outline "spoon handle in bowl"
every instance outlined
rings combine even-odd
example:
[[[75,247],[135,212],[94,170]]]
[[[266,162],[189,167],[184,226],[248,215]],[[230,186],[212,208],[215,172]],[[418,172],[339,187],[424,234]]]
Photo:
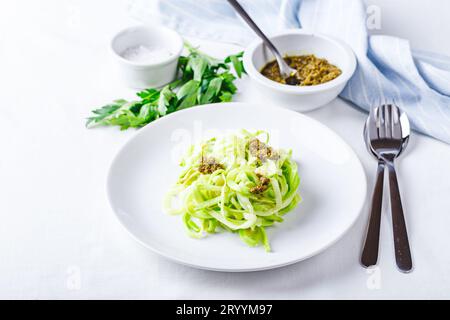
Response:
[[[382,205],[383,191],[384,177],[385,165],[383,161],[379,160],[378,165],[377,172],[376,181],[373,193],[371,206],[370,213],[369,223],[367,231],[366,238],[363,249],[361,257],[361,264],[366,267],[376,265],[378,257],[381,216]]]

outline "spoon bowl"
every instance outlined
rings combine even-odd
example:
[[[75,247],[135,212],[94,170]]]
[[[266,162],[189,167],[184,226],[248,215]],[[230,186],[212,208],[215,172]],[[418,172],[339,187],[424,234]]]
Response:
[[[410,136],[410,127],[408,119],[406,118],[406,114],[402,111],[400,117],[400,122],[402,125],[402,131],[405,131],[405,135],[403,138],[402,146],[399,152],[398,156],[400,156],[404,151],[408,145]],[[374,158],[378,160],[378,156],[377,155],[371,146],[370,143],[368,132],[367,128],[368,128],[370,117],[368,117],[364,125],[363,133],[366,146],[369,153],[373,155]]]

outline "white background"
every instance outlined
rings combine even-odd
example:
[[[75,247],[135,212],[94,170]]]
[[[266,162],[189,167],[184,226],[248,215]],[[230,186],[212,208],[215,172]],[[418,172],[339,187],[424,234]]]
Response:
[[[339,243],[320,255],[295,265],[266,272],[233,274],[202,271],[178,265],[157,256],[135,242],[116,221],[109,207],[105,192],[105,176],[111,160],[122,144],[132,136],[133,131],[121,132],[114,128],[84,129],[84,119],[92,109],[119,97],[131,98],[134,92],[122,87],[112,72],[107,49],[108,39],[116,30],[134,23],[127,15],[128,1],[60,1],[10,1],[0,2],[0,298],[194,298],[296,299],[309,298],[450,298],[450,146],[417,134],[412,135],[409,149],[399,163],[399,176],[416,269],[410,274],[400,274],[395,267],[388,203],[384,205],[379,269],[372,274],[361,268],[358,262],[367,216],[367,206],[358,222]],[[382,8],[382,29],[377,32],[409,38],[414,48],[431,50],[450,55],[450,24],[448,17],[450,2],[446,0],[370,0]],[[365,167],[371,192],[377,163],[366,152],[361,135],[365,114],[339,99],[326,107],[308,114],[338,132],[356,151]],[[238,47],[192,40],[205,51],[219,57],[238,51]],[[259,101],[248,89],[248,78],[238,83],[241,92],[236,99],[242,101]]]

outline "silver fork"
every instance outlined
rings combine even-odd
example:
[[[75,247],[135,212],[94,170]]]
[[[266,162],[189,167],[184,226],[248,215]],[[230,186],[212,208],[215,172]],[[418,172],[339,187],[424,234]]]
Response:
[[[407,232],[398,184],[394,161],[403,150],[405,135],[402,131],[402,125],[400,121],[400,110],[395,104],[385,104],[375,110],[371,110],[368,123],[368,133],[371,150],[375,153],[379,161],[379,166],[377,176],[377,182],[372,205],[372,209],[368,232],[362,258],[363,265],[366,265],[365,260],[372,260],[377,257],[378,253],[379,221],[380,217],[376,215],[376,210],[381,211],[381,197],[380,192],[383,182],[382,176],[384,172],[384,164],[388,168],[391,202],[394,242],[396,262],[399,269],[404,272],[409,272],[412,268],[412,262]],[[375,249],[374,239],[377,243]]]

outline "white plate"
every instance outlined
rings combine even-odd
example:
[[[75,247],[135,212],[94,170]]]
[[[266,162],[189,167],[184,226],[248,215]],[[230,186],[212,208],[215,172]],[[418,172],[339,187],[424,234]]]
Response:
[[[120,151],[114,160],[110,169],[107,185],[108,195],[112,208],[123,225],[138,241],[154,251],[177,262],[198,268],[221,271],[252,271],[269,269],[288,265],[305,259],[319,253],[340,239],[358,218],[366,196],[366,180],[362,165],[353,151],[338,135],[320,123],[304,115],[286,109],[237,103],[226,103],[196,107],[171,114],[141,129]],[[162,211],[162,200],[165,193],[177,179],[180,169],[177,162],[181,153],[189,143],[196,142],[204,138],[242,129],[263,129],[271,132],[272,142],[276,147],[291,148],[298,164],[301,179],[300,192],[303,200],[296,209],[287,214],[284,222],[267,230],[273,252],[267,254],[262,247],[250,248],[241,241],[238,235],[225,232],[208,236],[203,239],[193,239],[186,234],[180,216],[169,216]]]

